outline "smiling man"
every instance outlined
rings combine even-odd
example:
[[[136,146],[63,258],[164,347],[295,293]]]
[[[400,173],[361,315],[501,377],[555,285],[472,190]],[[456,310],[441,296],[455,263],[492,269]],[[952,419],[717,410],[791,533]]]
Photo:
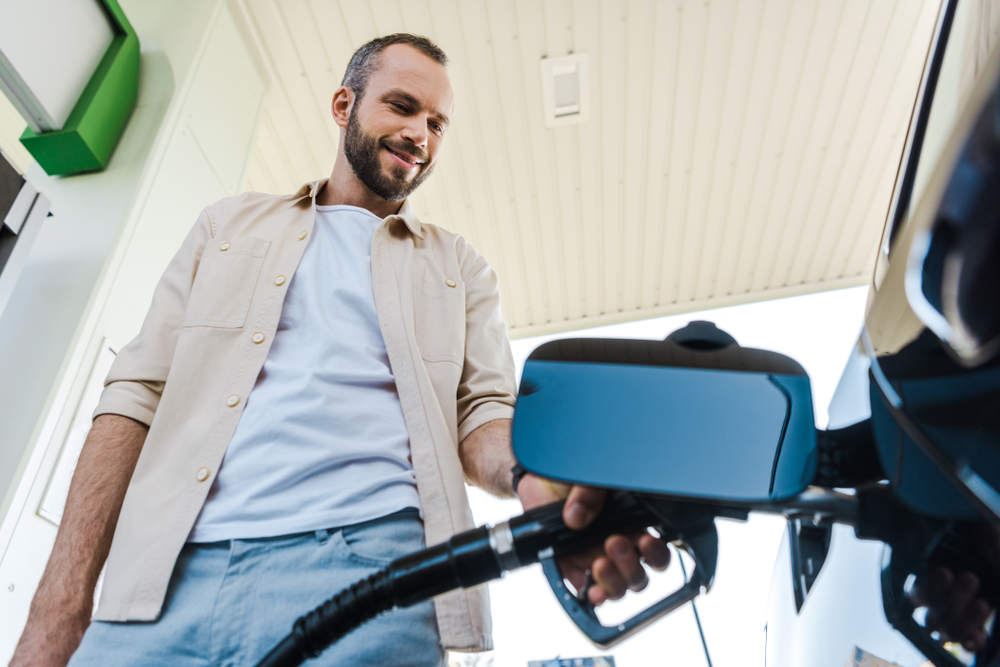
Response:
[[[512,496],[510,425],[515,396],[513,363],[500,308],[496,276],[484,259],[460,236],[418,220],[406,199],[432,172],[451,119],[453,96],[443,52],[426,38],[398,33],[369,42],[355,53],[332,103],[332,116],[342,132],[331,178],[306,185],[289,197],[247,193],[218,202],[205,210],[160,280],[141,332],[116,358],[73,480],[64,519],[12,665],[253,665],[288,630],[295,618],[343,588],[404,555],[474,526],[463,485],[466,479],[497,495]],[[482,587],[384,615],[329,649],[315,664],[441,665],[445,649],[491,649],[487,593]],[[600,585],[590,589],[595,603],[644,586],[645,574],[633,543],[620,535],[570,568],[578,586],[589,568]],[[569,495],[565,518],[575,528],[590,522],[603,500],[599,491],[562,489],[530,475],[518,476],[520,497],[527,508]],[[666,565],[666,548],[648,535],[636,543],[653,566]],[[90,622],[94,587],[106,559],[106,572],[94,621]]]

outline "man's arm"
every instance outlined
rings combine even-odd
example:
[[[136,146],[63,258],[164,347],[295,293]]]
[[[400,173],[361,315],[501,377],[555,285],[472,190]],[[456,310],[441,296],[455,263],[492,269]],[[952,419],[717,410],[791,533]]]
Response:
[[[43,666],[47,667],[64,666],[77,647],[90,621],[95,586],[108,553],[125,494],[148,430],[146,425],[126,417],[106,413],[96,419],[82,450],[71,484],[63,517],[50,558],[31,605],[27,624],[12,659],[11,667]]]
[[[92,615],[94,588],[109,551],[126,492],[163,390],[180,333],[192,286],[206,245],[214,236],[217,226],[212,215],[221,215],[223,201],[203,211],[162,275],[153,294],[152,303],[138,335],[120,350],[107,376],[93,425],[80,455],[68,495],[65,511],[48,564],[30,607],[28,621],[10,666],[64,666],[78,645]]]
[[[459,447],[459,455],[464,472],[469,482],[495,496],[503,498],[512,498],[515,494],[511,484],[512,480],[511,469],[515,463],[511,449],[511,419],[497,419],[486,423],[477,428],[464,439]]]

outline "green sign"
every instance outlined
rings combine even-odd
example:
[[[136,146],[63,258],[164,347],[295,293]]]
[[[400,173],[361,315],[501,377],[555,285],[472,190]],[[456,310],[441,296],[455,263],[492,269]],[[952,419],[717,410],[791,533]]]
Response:
[[[140,54],[138,37],[116,0],[102,0],[112,20],[116,34],[61,130],[37,134],[27,127],[19,140],[49,175],[66,175],[103,169],[107,164],[137,99]]]

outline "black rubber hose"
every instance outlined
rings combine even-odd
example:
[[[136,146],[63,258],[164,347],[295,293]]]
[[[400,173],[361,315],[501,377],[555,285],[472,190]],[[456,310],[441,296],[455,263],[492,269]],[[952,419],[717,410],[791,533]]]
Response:
[[[312,611],[296,620],[291,633],[258,663],[258,667],[287,667],[301,664],[307,659],[318,657],[327,647],[364,623],[395,607],[391,590],[390,569],[386,568],[358,582],[334,596]]]
[[[292,630],[256,667],[296,667],[311,658],[317,657],[329,646],[362,624],[395,607],[408,607],[458,588],[468,588],[499,578],[504,571],[538,562],[541,552],[547,551],[555,557],[573,553],[594,544],[600,544],[610,533],[641,530],[656,521],[656,516],[634,495],[626,493],[611,493],[599,514],[586,530],[577,531],[567,528],[562,519],[563,501],[531,510],[493,528],[481,527],[455,535],[446,542],[397,559],[383,570],[339,593],[295,622]]]

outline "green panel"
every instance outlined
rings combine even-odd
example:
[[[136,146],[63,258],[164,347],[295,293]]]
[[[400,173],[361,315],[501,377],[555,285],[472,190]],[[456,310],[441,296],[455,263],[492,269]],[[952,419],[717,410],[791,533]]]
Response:
[[[115,23],[118,33],[107,50],[61,130],[37,134],[28,127],[22,135],[20,141],[49,175],[65,175],[103,169],[107,164],[137,99],[140,55],[138,37],[122,11],[116,0],[102,0]]]

